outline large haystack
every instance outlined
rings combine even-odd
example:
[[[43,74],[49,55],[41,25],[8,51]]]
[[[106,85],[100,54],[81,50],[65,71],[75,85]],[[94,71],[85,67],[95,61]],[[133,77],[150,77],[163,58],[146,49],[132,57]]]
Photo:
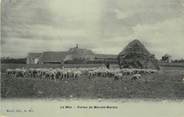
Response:
[[[153,69],[159,69],[158,61],[155,58],[153,54],[150,54],[150,53],[145,47],[139,40],[135,40],[131,42],[125,47],[125,49],[121,52],[120,52],[118,56],[118,61],[121,69],[122,68],[133,68],[148,69],[146,68]]]

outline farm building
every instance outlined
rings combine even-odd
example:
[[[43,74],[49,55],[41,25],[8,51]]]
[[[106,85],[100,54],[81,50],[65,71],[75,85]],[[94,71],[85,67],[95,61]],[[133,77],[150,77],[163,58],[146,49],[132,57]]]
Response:
[[[135,40],[131,42],[125,47],[125,49],[119,53],[118,58],[118,62],[120,66],[120,68],[139,68],[144,69],[142,68],[147,69],[147,68],[154,69],[159,69],[158,61],[155,58],[153,54],[151,54],[139,40]]]
[[[39,64],[63,64],[66,54],[66,52],[57,52],[51,51],[49,52],[43,52],[40,57],[39,60]]]
[[[55,64],[72,63],[76,64],[79,63],[112,63],[117,63],[117,57],[116,55],[112,55],[98,54],[94,53],[92,50],[80,48],[77,46],[73,48],[71,48],[67,51],[61,52],[62,51],[57,52],[51,51],[40,53],[32,53],[28,54],[27,60],[27,64]]]
[[[38,64],[39,60],[40,57],[42,53],[29,53],[27,57],[26,63],[29,64]]]
[[[114,64],[118,63],[117,59],[117,55],[113,55],[103,54],[95,54],[95,59],[93,60],[97,63],[110,63]]]
[[[94,53],[90,50],[86,49],[78,48],[78,46],[77,46],[73,48],[71,48],[67,51],[67,55],[65,57],[65,62],[78,63],[85,63],[83,62],[94,60],[95,54],[96,53]]]

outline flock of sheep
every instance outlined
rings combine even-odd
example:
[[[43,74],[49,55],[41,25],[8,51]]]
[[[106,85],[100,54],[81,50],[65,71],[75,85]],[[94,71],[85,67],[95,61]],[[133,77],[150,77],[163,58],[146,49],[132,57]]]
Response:
[[[23,68],[11,69],[7,69],[6,72],[7,76],[11,78],[17,78],[15,77],[22,78],[27,78],[44,79],[55,80],[74,79],[79,79],[82,75],[87,76],[87,78],[92,79],[96,77],[103,77],[112,78],[115,80],[121,79],[125,77],[123,76],[130,76],[132,80],[142,79],[141,78],[143,73],[144,74],[151,74],[157,72],[157,70],[149,69],[120,69],[116,68],[112,69],[108,69],[104,67],[98,67],[94,68],[58,68],[52,69],[54,68],[26,68],[28,69]]]

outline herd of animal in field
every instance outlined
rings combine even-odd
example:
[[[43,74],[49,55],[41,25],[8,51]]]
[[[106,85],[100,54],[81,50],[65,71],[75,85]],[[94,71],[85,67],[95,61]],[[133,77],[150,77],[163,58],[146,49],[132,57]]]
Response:
[[[87,76],[88,79],[93,79],[97,77],[102,77],[111,78],[115,80],[123,79],[126,76],[130,76],[131,80],[136,80],[141,79],[143,74],[152,74],[157,72],[157,70],[149,69],[120,69],[114,68],[108,69],[104,67],[98,67],[94,68],[55,68],[25,68],[7,69],[6,72],[8,78],[27,78],[38,79],[57,80],[74,79],[78,79],[82,76]]]

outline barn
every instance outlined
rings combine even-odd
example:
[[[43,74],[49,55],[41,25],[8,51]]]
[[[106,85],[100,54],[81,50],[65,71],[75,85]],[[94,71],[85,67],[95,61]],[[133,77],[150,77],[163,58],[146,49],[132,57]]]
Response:
[[[74,63],[86,63],[84,62],[89,61],[94,60],[95,54],[96,53],[92,53],[94,52],[88,49],[79,48],[77,45],[76,47],[72,48],[71,48],[66,52],[67,54],[65,58],[65,62]]]
[[[27,57],[27,64],[55,64],[72,63],[87,63],[89,61],[93,61],[95,59],[95,55],[96,55],[92,50],[80,48],[79,49],[78,45],[75,47],[71,48],[67,51],[47,51],[40,53],[29,53]]]
[[[148,69],[148,68],[151,69],[159,69],[158,61],[157,60],[154,56],[155,55],[151,54],[139,40],[134,40],[128,44],[124,49],[124,50],[119,53],[118,57],[118,61],[120,68],[133,68]]]
[[[94,58],[95,63],[103,63],[116,64],[118,63],[117,59],[117,55],[109,54],[95,54],[95,60]]]
[[[57,51],[59,52],[55,51],[46,51],[48,52],[43,52],[40,57],[39,62],[39,64],[63,64],[65,57],[67,53],[62,51]]]
[[[38,64],[39,63],[39,59],[42,53],[29,53],[27,57],[26,63],[29,64]]]

